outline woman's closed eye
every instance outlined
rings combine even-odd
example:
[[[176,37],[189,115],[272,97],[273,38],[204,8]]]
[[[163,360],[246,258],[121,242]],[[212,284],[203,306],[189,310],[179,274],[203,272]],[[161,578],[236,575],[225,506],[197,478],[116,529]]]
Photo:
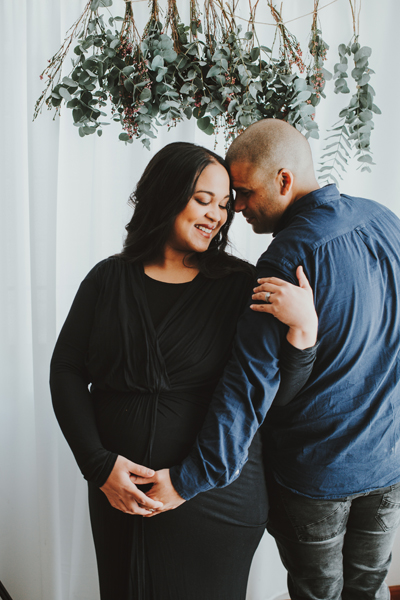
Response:
[[[201,200],[198,198],[194,198],[200,205],[207,206],[211,204],[211,201],[205,201]],[[228,209],[228,202],[224,205],[219,205],[219,208],[226,210]]]

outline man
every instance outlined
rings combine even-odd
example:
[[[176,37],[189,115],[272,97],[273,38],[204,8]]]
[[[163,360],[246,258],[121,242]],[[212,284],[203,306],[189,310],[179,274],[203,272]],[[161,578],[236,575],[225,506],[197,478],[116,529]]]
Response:
[[[384,580],[389,567],[394,536],[400,520],[400,220],[386,208],[368,200],[341,195],[335,186],[320,188],[315,178],[309,144],[296,129],[279,120],[264,120],[253,125],[234,141],[226,155],[233,187],[236,191],[235,210],[242,213],[256,233],[274,233],[274,239],[257,264],[259,278],[275,276],[296,284],[295,267],[302,265],[313,289],[319,321],[319,347],[317,361],[309,381],[293,401],[285,407],[270,408],[279,384],[278,357],[284,328],[273,317],[261,319],[249,309],[239,322],[234,352],[214,396],[207,418],[194,448],[182,465],[157,473],[150,496],[164,502],[164,510],[175,507],[200,492],[228,484],[236,478],[247,459],[247,451],[253,435],[269,412],[262,426],[269,468],[271,506],[268,529],[275,538],[288,575],[291,600],[389,599],[389,592]],[[274,314],[273,285],[268,302],[258,309]],[[259,291],[252,297],[257,300],[268,299]]]

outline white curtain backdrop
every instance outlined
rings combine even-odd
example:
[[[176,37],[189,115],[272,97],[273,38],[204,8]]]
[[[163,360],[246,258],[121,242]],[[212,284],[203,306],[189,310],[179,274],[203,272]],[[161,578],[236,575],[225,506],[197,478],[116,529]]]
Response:
[[[0,360],[0,579],[15,600],[98,600],[97,576],[88,518],[85,484],[53,416],[48,387],[48,367],[55,340],[81,279],[96,262],[120,250],[130,211],[125,202],[149,159],[162,146],[174,140],[189,140],[213,147],[213,139],[202,134],[192,121],[168,132],[162,130],[150,153],[142,149],[140,142],[127,146],[118,141],[118,127],[111,124],[102,137],[79,138],[68,111],[54,122],[47,110],[32,124],[33,106],[43,87],[38,75],[59,46],[67,30],[80,14],[87,0],[0,0],[0,52],[1,68],[0,123],[1,156],[0,263],[1,267],[0,324],[1,355]],[[399,115],[397,107],[400,90],[397,47],[400,6],[398,0],[363,0],[361,19],[361,43],[374,48],[370,63],[376,74],[371,82],[377,92],[376,102],[384,113],[376,119],[373,146],[376,165],[371,176],[349,168],[341,191],[378,200],[400,215],[399,186]],[[271,600],[285,593],[285,575],[272,540],[266,535],[255,557],[249,585],[248,600]],[[338,0],[320,12],[324,37],[334,50],[339,43],[349,41],[352,33],[348,0]],[[240,215],[234,220],[233,235],[236,251],[254,262],[268,245],[268,236],[255,236]],[[316,116],[322,130],[334,123],[342,97],[323,102]],[[284,0],[286,20],[312,11],[313,0]],[[400,540],[398,535],[388,583],[400,585]],[[309,16],[289,25],[305,47],[311,21]],[[147,16],[147,2],[134,5],[143,23]],[[259,7],[257,20],[273,22],[266,8]],[[273,27],[263,28],[266,46],[272,41]],[[312,144],[316,159],[320,156],[322,141]],[[114,13],[122,13],[122,0],[114,0]],[[181,0],[182,16],[187,12],[187,0]],[[337,61],[332,51],[329,68]],[[224,153],[223,142],[216,150]]]

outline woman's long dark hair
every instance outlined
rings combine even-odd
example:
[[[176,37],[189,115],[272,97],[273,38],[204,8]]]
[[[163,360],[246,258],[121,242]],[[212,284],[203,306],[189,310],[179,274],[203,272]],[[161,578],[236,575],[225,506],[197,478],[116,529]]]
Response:
[[[141,261],[145,263],[161,257],[170,236],[176,217],[186,206],[193,194],[199,177],[205,168],[212,163],[218,163],[226,168],[226,163],[220,156],[205,148],[194,144],[183,142],[175,142],[164,147],[151,159],[137,185],[136,189],[131,195],[129,201],[134,208],[132,219],[126,226],[127,234],[120,256],[130,262]],[[212,240],[207,251],[196,253],[198,269],[205,275],[214,278],[222,277],[234,271],[244,271],[255,274],[252,265],[225,252],[228,243],[228,231],[234,215],[232,196],[228,203],[228,213],[227,220],[218,233]]]

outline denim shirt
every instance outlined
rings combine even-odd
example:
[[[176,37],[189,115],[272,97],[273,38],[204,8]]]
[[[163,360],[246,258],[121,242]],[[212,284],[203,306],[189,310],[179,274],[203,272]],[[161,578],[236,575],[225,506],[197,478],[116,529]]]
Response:
[[[314,369],[307,383],[289,405],[277,408],[272,405],[280,380],[278,360],[280,345],[288,329],[272,316],[246,309],[239,321],[232,355],[213,397],[207,417],[189,456],[181,464],[171,469],[172,484],[182,497],[188,499],[203,491],[227,485],[237,478],[246,461],[251,440],[261,425],[268,460],[277,481],[282,485],[305,496],[332,499],[369,491],[393,484],[400,480],[400,220],[387,208],[373,201],[339,194],[335,185],[328,185],[299,199],[285,211],[272,242],[257,264],[259,277],[277,276],[297,284],[295,272],[298,265],[302,265],[313,289],[319,321],[319,349]]]

